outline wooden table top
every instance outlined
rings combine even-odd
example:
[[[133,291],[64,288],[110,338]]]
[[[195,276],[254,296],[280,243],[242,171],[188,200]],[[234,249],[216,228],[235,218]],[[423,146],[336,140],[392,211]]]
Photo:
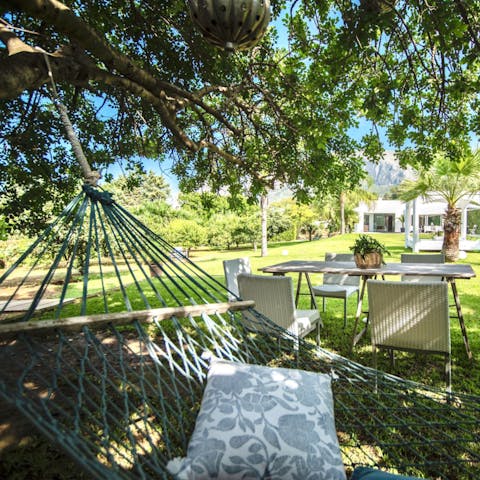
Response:
[[[327,273],[369,276],[382,275],[408,275],[439,276],[447,278],[458,278],[469,279],[477,276],[470,264],[442,263],[388,263],[378,268],[363,269],[356,266],[354,262],[336,262],[294,260],[288,261],[258,269],[264,273],[283,274],[291,272],[306,273]]]

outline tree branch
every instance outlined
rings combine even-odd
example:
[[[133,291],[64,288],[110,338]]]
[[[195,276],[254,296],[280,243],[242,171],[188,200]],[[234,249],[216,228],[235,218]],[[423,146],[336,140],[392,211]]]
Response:
[[[105,64],[109,73],[105,72],[101,74],[101,70],[96,67],[94,77],[85,79],[102,80],[111,85],[121,85],[133,93],[152,100],[165,125],[184,146],[191,150],[196,151],[199,147],[176,125],[176,118],[174,114],[183,109],[190,103],[194,103],[211,115],[220,122],[235,135],[241,135],[240,131],[219,112],[207,104],[198,95],[186,91],[167,82],[161,81],[138,66],[127,56],[112,48],[102,36],[77,16],[67,7],[57,0],[4,0],[12,6],[26,12],[35,17],[54,25],[57,29]],[[41,76],[37,74],[34,81],[28,82],[33,88],[37,88],[42,82]],[[0,86],[0,97],[11,98],[19,94],[18,88],[7,96]],[[61,78],[66,81],[71,80],[67,77]],[[26,79],[27,72],[22,77]]]

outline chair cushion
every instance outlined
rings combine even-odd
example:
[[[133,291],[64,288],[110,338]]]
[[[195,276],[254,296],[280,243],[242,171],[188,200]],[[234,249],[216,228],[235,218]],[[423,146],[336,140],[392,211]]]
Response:
[[[357,467],[354,471],[350,480],[421,480],[417,477],[399,475],[386,472],[376,469],[368,467]]]
[[[299,370],[243,364],[220,360],[213,360],[208,375],[207,383],[195,427],[187,451],[187,457],[172,459],[166,468],[179,479],[242,479],[279,478],[286,480],[313,478],[320,480],[345,480],[346,478],[335,428],[330,376]]]
[[[295,310],[295,319],[298,325],[298,336],[302,337],[316,328],[317,322],[321,322],[320,317],[318,310]]]
[[[340,285],[326,284],[324,285],[316,286],[312,287],[312,291],[313,291],[315,295],[328,297],[341,298],[348,298],[352,294],[360,289],[356,286]]]

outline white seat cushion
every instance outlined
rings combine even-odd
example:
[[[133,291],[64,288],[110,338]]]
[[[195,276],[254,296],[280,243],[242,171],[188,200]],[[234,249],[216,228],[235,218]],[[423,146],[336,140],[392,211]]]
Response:
[[[311,287],[315,295],[322,296],[338,298],[348,298],[352,294],[359,290],[357,286],[341,285],[326,284],[318,286]]]
[[[302,337],[311,331],[315,328],[318,321],[322,325],[320,317],[318,310],[295,310],[295,319],[298,325],[298,336]]]

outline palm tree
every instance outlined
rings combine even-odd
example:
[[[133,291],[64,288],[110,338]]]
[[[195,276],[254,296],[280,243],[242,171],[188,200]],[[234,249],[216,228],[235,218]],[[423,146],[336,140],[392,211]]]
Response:
[[[455,161],[450,159],[444,154],[438,154],[428,169],[417,170],[418,178],[415,180],[406,180],[399,186],[400,198],[405,201],[411,201],[420,196],[426,199],[436,199],[440,198],[446,202],[447,206],[444,215],[444,237],[442,249],[447,261],[453,262],[458,259],[461,221],[461,210],[457,207],[460,200],[469,201],[480,189],[480,154],[478,150],[474,152],[468,152],[461,158]]]
[[[374,180],[371,176],[367,176],[363,181],[362,184],[355,188],[351,189],[344,193],[343,206],[342,204],[342,200],[340,200],[341,218],[341,222],[346,223],[353,223],[355,218],[359,216],[358,215],[354,208],[358,206],[360,202],[365,202],[366,204],[370,204],[377,200],[378,195],[372,191],[374,184]],[[363,218],[359,218],[358,221],[363,223]],[[345,225],[342,230],[342,233],[345,233]]]

